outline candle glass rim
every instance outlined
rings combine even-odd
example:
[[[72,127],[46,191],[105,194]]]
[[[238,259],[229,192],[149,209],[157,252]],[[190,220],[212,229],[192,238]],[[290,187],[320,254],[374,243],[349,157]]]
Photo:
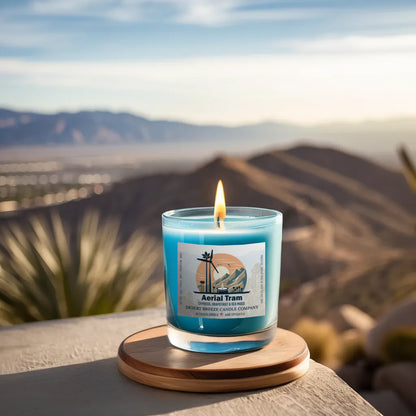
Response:
[[[227,214],[225,218],[225,224],[227,227],[238,228],[245,225],[250,228],[267,226],[271,223],[274,223],[282,220],[283,214],[279,211],[271,209],[255,207],[233,206],[227,206]],[[176,209],[165,211],[162,215],[162,222],[163,226],[178,228],[188,228],[191,226],[206,228],[203,227],[211,223],[210,221],[201,221],[201,217],[212,218],[212,225],[215,223],[214,216],[214,206],[209,207],[199,207]],[[227,217],[233,217],[233,222],[227,222]],[[242,218],[234,218],[240,216]]]

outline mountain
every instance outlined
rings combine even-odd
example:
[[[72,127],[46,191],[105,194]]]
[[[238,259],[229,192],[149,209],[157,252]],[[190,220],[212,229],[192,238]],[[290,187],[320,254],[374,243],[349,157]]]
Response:
[[[259,133],[263,136],[270,137],[270,132],[274,134],[287,128],[283,125],[273,124],[272,128],[268,124],[233,128],[221,126],[209,125],[201,126],[173,121],[159,120],[151,120],[138,116],[126,113],[115,113],[104,111],[85,111],[74,113],[43,114],[19,112],[4,109],[0,109],[0,146],[20,145],[105,144],[119,144],[151,142],[168,142],[198,140],[221,140],[248,139]]]
[[[64,112],[53,114],[43,114],[31,112],[19,112],[0,108],[0,146],[45,145],[84,145],[196,142],[200,142],[209,148],[227,150],[231,145],[235,154],[239,151],[251,151],[256,148],[286,144],[293,144],[293,140],[313,142],[321,145],[325,143],[351,151],[355,149],[375,159],[391,162],[399,143],[407,143],[411,148],[416,146],[416,117],[412,117],[388,120],[368,121],[357,123],[330,123],[308,126],[278,122],[269,122],[233,127],[214,125],[200,125],[164,120],[153,120],[127,113],[116,113],[105,111],[84,111],[73,113]]]
[[[416,197],[407,186],[401,174],[364,159],[335,149],[300,146],[285,151],[281,150],[260,154],[245,160],[231,157],[219,157],[189,173],[160,174],[130,179],[114,185],[108,192],[83,200],[67,203],[54,207],[73,231],[87,209],[97,210],[105,217],[116,217],[120,219],[121,238],[126,238],[136,230],[161,240],[161,213],[170,209],[212,205],[217,181],[220,177],[224,182],[227,204],[264,207],[281,210],[284,216],[284,238],[282,262],[281,306],[290,312],[281,314],[281,324],[290,325],[305,311],[320,318],[336,303],[353,303],[376,316],[385,310],[395,297],[399,298],[416,291],[414,272],[416,268],[416,238],[415,227]],[[13,220],[25,223],[28,214],[44,215],[50,212],[51,208],[39,208],[15,213]],[[11,219],[0,218],[0,227]],[[163,274],[161,266],[158,278]]]

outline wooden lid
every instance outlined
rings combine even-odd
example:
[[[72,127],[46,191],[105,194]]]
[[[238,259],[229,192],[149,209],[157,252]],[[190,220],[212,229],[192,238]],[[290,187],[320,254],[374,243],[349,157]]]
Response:
[[[171,345],[167,337],[167,329],[165,325],[148,329],[134,334],[125,339],[120,345],[118,355],[118,363],[120,371],[128,377],[141,383],[156,387],[173,390],[203,392],[217,392],[251,390],[286,383],[302,376],[307,370],[309,366],[309,352],[305,341],[299,336],[289,331],[278,328],[274,339],[271,343],[259,350],[246,352],[219,354],[198,353],[181,350]]]

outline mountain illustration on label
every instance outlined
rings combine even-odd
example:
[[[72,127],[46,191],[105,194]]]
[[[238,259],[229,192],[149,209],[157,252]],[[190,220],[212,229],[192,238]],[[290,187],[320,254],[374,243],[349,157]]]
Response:
[[[235,293],[250,293],[244,291],[247,281],[247,271],[243,264],[237,257],[224,253],[214,253],[212,249],[210,253],[206,251],[197,259],[201,262],[198,267],[196,273],[196,282],[198,289],[198,293],[216,293],[220,294]]]

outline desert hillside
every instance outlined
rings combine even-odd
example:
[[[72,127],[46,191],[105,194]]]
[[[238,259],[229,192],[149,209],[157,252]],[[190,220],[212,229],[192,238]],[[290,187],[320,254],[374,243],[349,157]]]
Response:
[[[135,231],[146,233],[161,242],[161,213],[169,209],[212,205],[217,181],[220,177],[225,185],[227,204],[264,207],[281,210],[284,215],[284,237],[282,267],[282,307],[292,311],[284,314],[287,326],[305,312],[321,317],[331,307],[341,303],[352,303],[374,315],[380,314],[396,298],[404,297],[416,291],[416,235],[415,230],[416,196],[412,194],[401,174],[384,168],[366,160],[332,149],[302,146],[283,151],[276,151],[258,155],[247,160],[225,157],[220,157],[188,174],[165,174],[136,178],[116,184],[108,192],[84,200],[71,202],[54,207],[73,230],[85,211],[91,209],[99,211],[103,217],[120,217],[121,238],[125,239]],[[23,223],[29,214],[46,214],[52,208],[39,208],[16,213],[13,219]],[[0,218],[0,226],[9,222],[11,218]],[[157,277],[161,278],[161,268]]]

